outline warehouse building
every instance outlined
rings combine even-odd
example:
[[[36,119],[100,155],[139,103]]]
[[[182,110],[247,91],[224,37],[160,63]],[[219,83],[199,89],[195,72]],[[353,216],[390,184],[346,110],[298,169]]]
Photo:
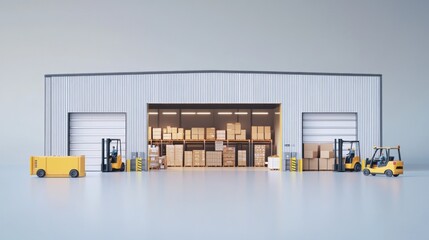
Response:
[[[382,75],[366,74],[296,73],[290,72],[209,71],[178,71],[168,72],[111,73],[91,74],[53,74],[45,76],[45,155],[85,155],[87,160],[87,170],[100,170],[101,138],[122,138],[122,155],[130,158],[132,152],[141,152],[148,156],[148,145],[159,146],[160,155],[167,154],[168,149],[167,145],[181,145],[180,151],[185,155],[187,151],[202,150],[209,152],[217,150],[216,143],[237,149],[234,166],[238,166],[240,155],[245,162],[244,165],[250,167],[259,165],[256,155],[262,145],[265,150],[265,157],[272,155],[285,156],[284,151],[289,151],[285,146],[291,144],[300,159],[303,155],[303,143],[325,143],[337,138],[361,141],[361,155],[369,158],[373,145],[381,145],[382,116],[381,87]],[[205,156],[207,161],[216,159],[216,155]],[[184,159],[176,166],[185,166],[186,155]]]

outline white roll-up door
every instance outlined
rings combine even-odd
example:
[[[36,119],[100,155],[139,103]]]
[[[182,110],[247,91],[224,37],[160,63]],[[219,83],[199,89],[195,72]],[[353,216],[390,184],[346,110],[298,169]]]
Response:
[[[313,143],[334,142],[334,139],[353,140],[357,140],[357,113],[303,113],[303,143]]]
[[[71,156],[78,155],[85,155],[86,165],[86,171],[101,171],[101,138],[110,138],[121,139],[122,145],[122,156],[125,156],[126,148],[125,124],[126,120],[124,113],[71,113],[69,116],[69,153]]]

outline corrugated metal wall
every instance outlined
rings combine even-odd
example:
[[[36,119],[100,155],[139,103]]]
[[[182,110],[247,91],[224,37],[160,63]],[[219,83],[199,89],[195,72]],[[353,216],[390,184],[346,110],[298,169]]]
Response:
[[[282,73],[230,72],[206,72],[142,73],[128,74],[50,75],[46,77],[45,87],[46,91],[45,96],[46,111],[45,116],[45,154],[65,155],[68,151],[68,112],[126,112],[127,142],[127,152],[146,152],[147,140],[147,103],[280,103],[282,109],[283,143],[290,143],[298,146],[297,151],[301,154],[302,132],[302,112],[356,112],[358,117],[358,137],[362,145],[362,153],[364,157],[370,157],[373,145],[381,144],[381,75],[361,75]]]

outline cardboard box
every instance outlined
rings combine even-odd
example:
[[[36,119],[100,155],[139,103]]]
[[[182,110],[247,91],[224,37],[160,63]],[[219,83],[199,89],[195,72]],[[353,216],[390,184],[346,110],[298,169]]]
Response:
[[[252,126],[251,129],[251,138],[252,140],[256,140],[257,138],[258,133],[257,129],[258,130],[257,126]]]
[[[188,140],[192,139],[192,137],[191,130],[185,130],[185,139]]]
[[[161,140],[162,138],[162,129],[160,128],[153,128],[152,136],[153,140]]]
[[[227,134],[235,134],[235,124],[233,123],[227,123],[227,125],[226,130]]]
[[[311,158],[313,159],[309,159],[309,170],[312,171],[318,171],[319,161],[319,159],[317,158]]]
[[[223,142],[224,141],[215,141],[215,151],[223,151],[223,146],[224,148]]]
[[[177,139],[182,140],[184,139],[184,134],[179,132],[177,134]]]
[[[264,139],[267,140],[271,140],[271,127],[269,126],[264,126]]]
[[[178,133],[184,134],[184,128],[178,128],[177,130],[177,134]]]
[[[236,122],[234,125],[235,129],[235,134],[240,134],[241,128],[241,123],[240,122]]]
[[[264,133],[259,133],[259,131],[256,139],[259,140],[264,140]]]
[[[322,143],[324,144],[320,144],[320,151],[333,151],[333,143]]]
[[[264,134],[264,126],[257,126],[257,130],[258,134],[260,133]]]
[[[334,152],[332,151],[322,151],[321,149],[320,154],[320,158],[334,158]]]
[[[216,132],[215,128],[206,128],[206,136],[207,134],[206,139],[209,140],[215,140],[216,138]]]
[[[216,133],[216,139],[219,140],[225,140],[226,138],[226,131],[224,130],[217,130]]]
[[[163,134],[163,139],[166,140],[171,140],[172,138],[172,137],[171,133],[165,133],[167,134]]]
[[[319,158],[319,171],[324,171],[328,170],[328,158]]]
[[[187,167],[192,167],[193,157],[193,152],[191,151],[185,151],[184,154],[184,166]]]
[[[172,140],[173,139],[178,139],[177,133],[173,133],[175,132],[171,133]]]
[[[177,127],[171,127],[171,131],[172,135],[173,133],[177,133],[178,129]]]
[[[227,140],[235,140],[235,136],[237,136],[235,134],[231,134],[227,133]]]
[[[334,169],[335,159],[333,158],[329,158],[327,161],[327,170],[329,170],[333,171],[335,168]]]
[[[148,140],[152,140],[152,127],[148,127]]]
[[[165,133],[172,133],[171,128],[171,126],[167,126],[167,132]]]
[[[304,143],[304,158],[318,158],[319,156],[319,144],[315,144],[309,143],[311,144],[306,143],[305,145]]]
[[[241,129],[240,134],[238,134],[235,136],[236,140],[246,140],[246,130],[242,130]]]
[[[198,140],[199,139],[199,135],[197,134],[192,134],[192,140]]]

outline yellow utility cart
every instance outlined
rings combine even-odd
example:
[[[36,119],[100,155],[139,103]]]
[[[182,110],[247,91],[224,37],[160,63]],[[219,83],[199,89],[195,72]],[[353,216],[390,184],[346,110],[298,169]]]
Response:
[[[399,145],[396,147],[374,147],[375,151],[371,159],[366,159],[365,168],[364,166],[363,174],[366,176],[371,175],[375,176],[377,174],[384,174],[388,177],[392,177],[392,176],[396,177],[403,173],[404,165],[401,159],[400,148]],[[393,155],[396,154],[398,155]]]
[[[85,156],[30,156],[30,175],[36,175],[41,178],[46,177],[67,177],[69,176],[73,178],[79,177],[83,177],[86,175],[85,168]]]

